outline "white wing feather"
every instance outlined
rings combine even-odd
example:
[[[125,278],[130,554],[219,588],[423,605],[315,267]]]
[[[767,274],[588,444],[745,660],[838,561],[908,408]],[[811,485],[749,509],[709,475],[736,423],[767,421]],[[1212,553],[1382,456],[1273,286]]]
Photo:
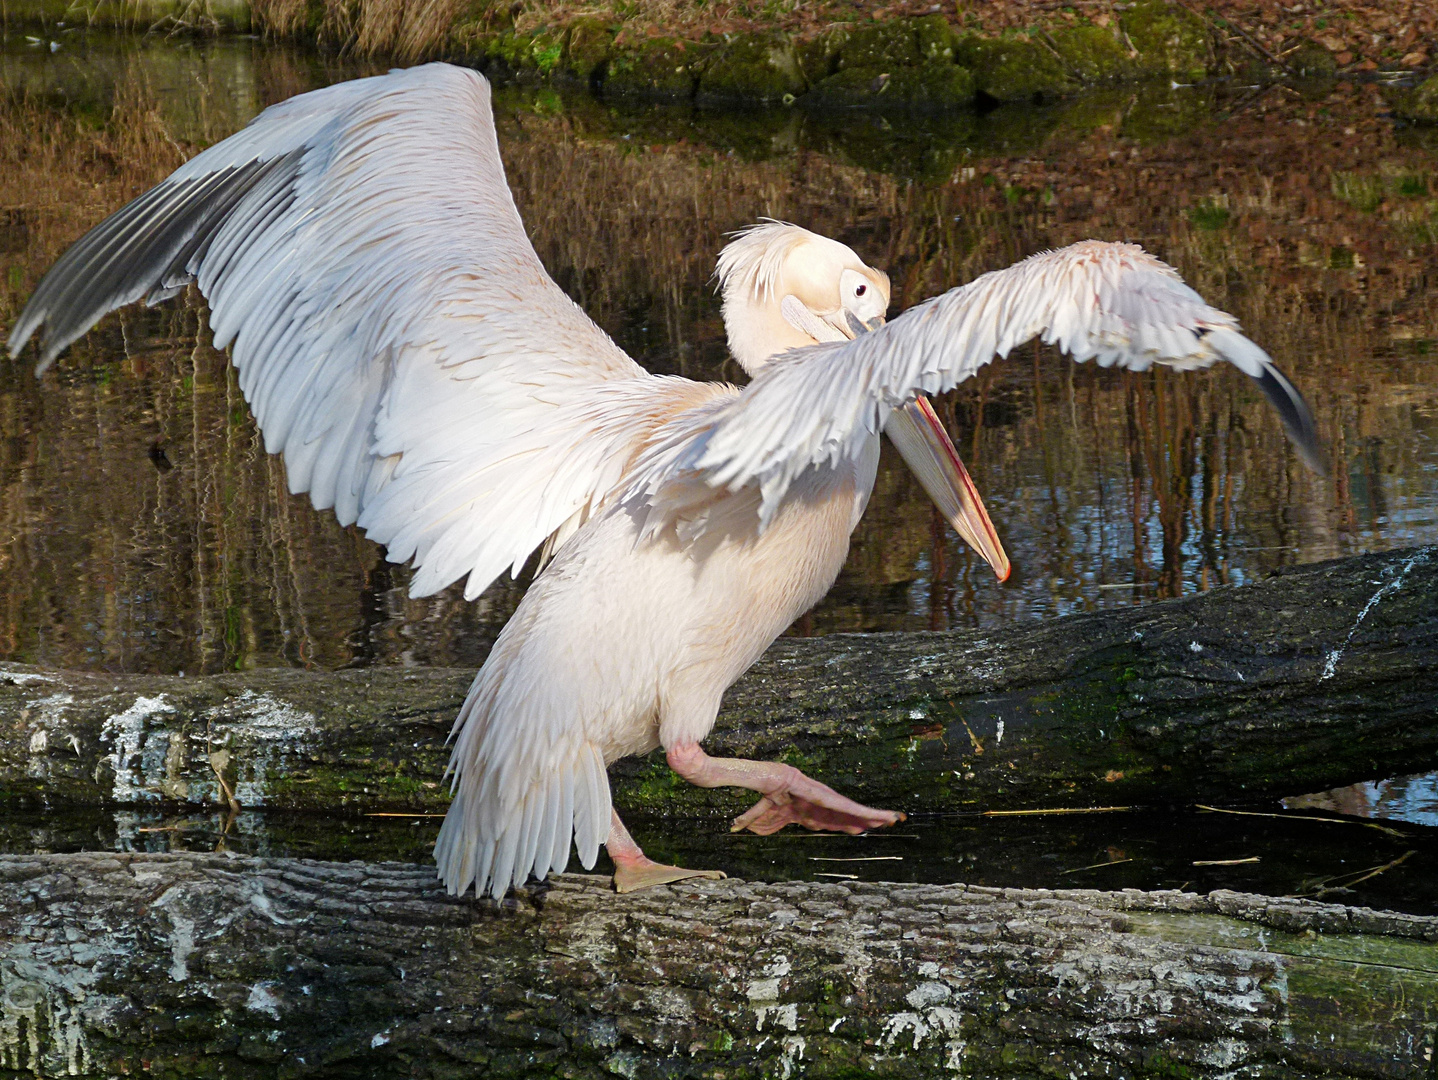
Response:
[[[209,301],[216,347],[228,346],[269,451],[283,453],[291,490],[359,525],[397,561],[415,560],[412,595],[427,595],[468,574],[466,596],[473,598],[508,566],[517,572],[533,549],[567,522],[574,522],[618,482],[644,426],[633,422],[665,395],[660,384],[619,349],[551,280],[530,245],[504,179],[485,80],[468,70],[437,64],[332,86],[275,105],[234,136],[199,155],[76,244],[43,281],[9,338],[12,353],[44,326],[43,366],[110,309],[143,297],[163,299],[194,279]]]
[[[892,410],[921,395],[941,392],[972,376],[982,366],[1037,336],[1081,361],[1142,371],[1157,363],[1187,371],[1227,360],[1255,379],[1280,411],[1292,437],[1311,464],[1319,464],[1312,419],[1301,397],[1260,348],[1240,334],[1236,318],[1207,304],[1173,269],[1134,245],[1089,241],[1035,256],[922,303],[883,327],[852,340],[799,349],[770,362],[707,428],[663,453],[658,445],[647,453],[628,496],[657,505],[699,474],[712,486],[733,491],[756,484],[762,493],[761,526],[768,523],[794,479],[809,467],[857,457],[866,441],[882,430]]]

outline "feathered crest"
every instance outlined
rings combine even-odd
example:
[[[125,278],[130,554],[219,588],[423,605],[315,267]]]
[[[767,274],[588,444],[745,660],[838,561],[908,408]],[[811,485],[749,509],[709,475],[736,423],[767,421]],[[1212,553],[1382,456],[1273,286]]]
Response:
[[[715,271],[719,286],[726,298],[747,293],[756,301],[765,302],[774,295],[782,269],[787,258],[800,245],[820,238],[808,230],[794,224],[764,217],[760,222],[730,234],[733,238],[719,254]]]

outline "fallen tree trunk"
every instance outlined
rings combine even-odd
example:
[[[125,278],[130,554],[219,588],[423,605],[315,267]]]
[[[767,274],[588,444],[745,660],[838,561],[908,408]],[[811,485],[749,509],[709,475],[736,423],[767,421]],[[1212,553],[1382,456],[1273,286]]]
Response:
[[[1438,559],[1433,548],[1366,556],[1288,571],[1262,582],[1138,608],[1017,626],[1000,636],[961,632],[782,639],[730,692],[708,749],[717,754],[789,761],[872,804],[926,810],[1218,801],[1319,790],[1366,779],[1429,770],[1438,765]],[[0,785],[8,796],[93,802],[224,802],[314,810],[443,810],[444,741],[473,672],[382,668],[322,673],[272,669],[200,678],[85,674],[0,665]],[[731,792],[699,790],[676,780],[658,754],[613,767],[619,808],[679,813],[733,813],[745,802]]]
[[[1438,1001],[1438,919],[1236,894],[1061,892],[873,884],[698,882],[617,897],[602,878],[565,875],[499,904],[447,897],[427,867],[190,855],[79,854],[0,858],[0,1074],[50,1076],[134,1074],[251,1077],[629,1076],[1072,1076],[1429,1077]]]

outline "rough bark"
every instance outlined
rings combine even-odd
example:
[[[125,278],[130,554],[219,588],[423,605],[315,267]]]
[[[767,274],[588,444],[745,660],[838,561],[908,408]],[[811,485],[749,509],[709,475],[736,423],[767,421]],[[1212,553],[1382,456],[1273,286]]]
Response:
[[[447,897],[427,867],[180,855],[82,854],[0,858],[0,1075],[319,1076],[936,1077],[1428,1077],[1438,1014],[1438,919],[1236,894],[1055,892],[947,886],[702,882],[615,897],[605,879],[567,875],[499,904]]]
[[[1001,637],[962,632],[783,639],[731,690],[708,748],[716,754],[787,760],[873,804],[929,810],[1195,802],[1290,794],[1434,768],[1438,755],[1438,554],[1430,547],[1297,568],[1259,583],[1137,608],[1016,626]],[[127,803],[160,800],[215,802],[231,790],[244,805],[323,810],[441,810],[445,737],[473,673],[441,670],[373,669],[320,673],[272,669],[201,678],[83,674],[0,665],[0,787],[8,796]],[[732,813],[745,801],[732,793],[703,791],[676,781],[658,754],[614,766],[617,805],[676,813]]]

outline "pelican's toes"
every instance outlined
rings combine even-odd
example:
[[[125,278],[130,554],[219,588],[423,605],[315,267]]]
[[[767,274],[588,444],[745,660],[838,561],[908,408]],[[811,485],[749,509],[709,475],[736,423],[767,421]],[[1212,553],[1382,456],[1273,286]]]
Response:
[[[615,891],[622,894],[692,878],[723,879],[727,876],[723,871],[690,869],[654,863],[646,858],[639,862],[625,862],[617,864],[613,877]]]
[[[749,811],[734,820],[730,832],[750,831],[760,835],[770,835],[793,823],[812,830],[848,833],[852,835],[890,826],[906,820],[905,813],[868,808],[839,796],[852,809],[831,807],[786,793],[763,796]]]

